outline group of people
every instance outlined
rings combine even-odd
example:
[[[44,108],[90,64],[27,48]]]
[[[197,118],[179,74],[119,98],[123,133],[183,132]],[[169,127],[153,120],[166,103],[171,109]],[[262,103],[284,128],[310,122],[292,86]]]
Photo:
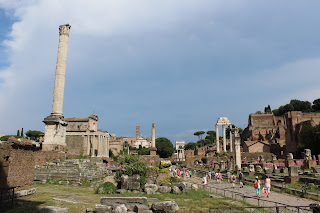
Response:
[[[202,180],[202,184],[204,188],[206,188],[208,184],[209,179],[210,180],[214,180],[212,181],[216,180],[218,182],[216,183],[221,183],[222,179],[222,174],[219,172],[209,171],[209,172],[204,175],[203,174]]]
[[[257,175],[255,178],[254,187],[256,192],[256,196],[259,197],[260,197],[260,194],[261,182],[258,177]],[[271,181],[268,175],[265,180],[265,184],[264,188],[265,192],[265,194],[266,192],[268,199],[270,195]]]
[[[193,174],[191,170],[185,169],[187,168],[179,169],[175,168],[173,169],[170,167],[169,169],[171,177],[175,177],[186,178],[192,177]]]
[[[222,179],[222,174],[219,172],[209,171],[209,172],[202,176],[202,184],[204,188],[208,188],[207,187],[209,180],[216,180],[217,183],[221,183]],[[238,173],[239,174],[231,174],[229,170],[226,175],[227,179],[229,183],[232,183],[232,187],[235,188],[237,180],[238,180],[240,189],[241,188],[243,188],[243,174],[240,170]],[[257,175],[255,178],[254,187],[256,192],[256,196],[260,198],[260,194],[261,182],[258,177]],[[264,194],[265,192],[268,198],[270,195],[271,181],[269,177],[265,178],[264,191],[265,189]]]

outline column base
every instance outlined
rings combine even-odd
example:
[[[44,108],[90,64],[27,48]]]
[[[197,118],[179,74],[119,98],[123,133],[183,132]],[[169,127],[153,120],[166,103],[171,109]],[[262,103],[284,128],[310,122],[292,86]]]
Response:
[[[153,155],[157,155],[157,148],[153,147],[151,147],[150,150],[150,155],[155,156]]]
[[[46,124],[45,128],[45,132],[44,141],[42,144],[42,150],[45,151],[65,151],[66,149],[66,130],[67,122],[63,115],[50,115],[45,118],[43,122]]]

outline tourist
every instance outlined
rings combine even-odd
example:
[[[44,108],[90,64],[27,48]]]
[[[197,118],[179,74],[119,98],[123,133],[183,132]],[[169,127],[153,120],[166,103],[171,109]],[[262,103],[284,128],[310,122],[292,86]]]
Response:
[[[211,175],[213,182],[215,178],[215,174],[214,169],[211,174],[212,176]]]
[[[211,174],[212,176],[211,171],[208,172],[209,180],[211,179]]]
[[[269,198],[271,185],[271,181],[268,175],[265,181],[265,185],[267,197]]]
[[[221,184],[222,176],[222,175],[219,171],[217,174],[217,181],[220,185]]]
[[[189,173],[191,179],[192,176],[192,171],[190,169]]]
[[[236,178],[237,177],[233,174],[231,177],[232,184],[233,188],[235,188]]]
[[[241,170],[239,170],[238,177],[240,188],[243,188],[243,181],[242,183],[243,176],[243,172],[242,174]]]
[[[207,175],[205,174],[202,179],[202,184],[204,188],[206,188],[208,183],[207,180]]]
[[[254,185],[255,191],[256,189],[256,194],[259,199],[260,195],[260,181],[258,177],[259,176],[254,177],[256,178]]]
[[[227,173],[227,179],[230,184],[230,181],[231,175],[229,170]]]

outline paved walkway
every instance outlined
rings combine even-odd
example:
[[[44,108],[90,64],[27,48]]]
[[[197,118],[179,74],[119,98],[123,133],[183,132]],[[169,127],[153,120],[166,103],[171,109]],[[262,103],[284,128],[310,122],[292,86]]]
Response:
[[[209,183],[207,189],[212,192],[221,194],[230,197],[243,200],[243,196],[245,199],[245,201],[253,205],[260,206],[274,206],[278,205],[279,206],[283,205],[296,206],[308,206],[312,203],[320,203],[310,199],[303,198],[288,194],[275,192],[271,191],[269,199],[266,194],[262,193],[262,189],[260,199],[257,199],[256,196],[254,187],[250,185],[244,185],[243,189],[239,187],[238,183],[234,190],[231,183],[223,182],[220,184],[216,183],[215,181],[209,180]],[[189,181],[200,184],[202,179],[196,177],[192,177]]]

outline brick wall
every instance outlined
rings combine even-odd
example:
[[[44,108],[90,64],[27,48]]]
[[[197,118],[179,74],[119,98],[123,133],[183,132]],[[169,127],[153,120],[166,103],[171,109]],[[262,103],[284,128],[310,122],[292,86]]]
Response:
[[[34,147],[26,146],[20,146],[8,144],[0,144],[0,187],[16,187],[19,189],[30,188],[34,179],[34,166],[43,164],[54,159],[58,159],[63,160],[66,158],[66,154],[62,152],[56,152],[52,151],[48,152],[42,151],[35,151]],[[68,153],[68,157],[76,157],[71,155],[70,155]]]
[[[15,149],[11,147],[11,145],[6,144],[0,146],[0,183],[1,187],[8,187],[27,188],[31,187],[34,176],[34,165],[33,150],[29,149]]]

